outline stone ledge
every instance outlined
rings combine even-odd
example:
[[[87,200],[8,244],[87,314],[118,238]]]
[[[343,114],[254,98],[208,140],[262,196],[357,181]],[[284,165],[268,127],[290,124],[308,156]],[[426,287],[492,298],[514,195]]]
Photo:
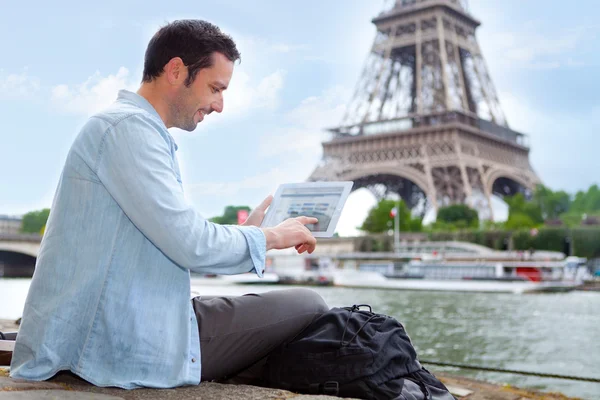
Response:
[[[197,386],[182,387],[171,389],[146,389],[126,390],[115,388],[103,388],[94,386],[74,375],[62,373],[48,381],[40,382],[22,381],[9,378],[7,370],[0,367],[0,400],[38,400],[61,399],[132,400],[169,400],[173,399],[192,400],[220,400],[225,399],[238,400],[256,400],[263,399],[284,400],[288,399],[301,400],[337,400],[341,398],[329,396],[301,395],[288,391],[247,385],[225,384],[205,382]],[[457,391],[453,393],[458,399],[473,400],[577,400],[558,393],[548,393],[521,389],[507,385],[500,385],[445,373],[434,373],[447,386],[456,388],[463,392],[468,393],[465,397],[460,397]]]
[[[13,331],[18,331],[19,326],[18,323],[19,320],[12,320],[0,319],[0,331],[6,332]]]
[[[35,382],[10,379],[6,370],[0,369],[0,400],[14,399],[19,400],[64,399],[133,400],[168,400],[172,399],[191,400],[221,400],[225,399],[238,400],[260,400],[264,399],[283,400],[287,399],[302,400],[339,400],[339,397],[307,395],[300,395],[289,391],[245,385],[222,384],[210,382],[206,382],[196,386],[181,387],[172,389],[146,389],[126,390],[115,388],[104,388],[94,386],[72,375],[63,374],[44,382]]]

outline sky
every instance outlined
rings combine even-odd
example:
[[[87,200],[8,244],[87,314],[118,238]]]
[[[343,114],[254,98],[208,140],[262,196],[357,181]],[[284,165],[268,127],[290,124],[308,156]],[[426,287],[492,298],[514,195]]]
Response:
[[[153,0],[85,2],[77,1],[0,2],[0,214],[16,215],[50,206],[69,146],[88,117],[114,101],[119,89],[137,90],[142,74],[144,53],[149,40],[159,27],[175,19],[196,18],[211,21],[234,38],[243,57],[225,94],[224,112],[211,114],[191,133],[173,129],[186,195],[204,217],[220,215],[226,205],[257,205],[281,183],[305,181],[321,158],[321,142],[328,138],[325,128],[336,126],[341,120],[375,36],[375,26],[369,21],[383,9],[384,0],[304,0],[300,2],[272,0],[243,0],[157,2]],[[600,3],[588,0],[567,3],[556,0],[469,0],[469,12],[483,23],[476,33],[510,127],[529,135],[531,165],[545,184],[553,189],[574,193],[600,181],[600,40]],[[353,235],[375,200],[365,189],[351,194],[338,225],[340,235]]]

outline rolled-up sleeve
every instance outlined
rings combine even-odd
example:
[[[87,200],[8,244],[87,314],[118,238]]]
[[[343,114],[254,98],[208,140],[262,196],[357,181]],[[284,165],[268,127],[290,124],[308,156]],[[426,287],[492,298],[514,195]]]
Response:
[[[226,226],[212,223],[203,218],[187,200],[176,174],[170,145],[157,123],[143,114],[135,114],[108,128],[103,137],[95,168],[100,181],[129,219],[150,241],[177,265],[201,273],[235,274],[254,270],[261,277],[265,268],[266,241],[262,230],[256,227]]]

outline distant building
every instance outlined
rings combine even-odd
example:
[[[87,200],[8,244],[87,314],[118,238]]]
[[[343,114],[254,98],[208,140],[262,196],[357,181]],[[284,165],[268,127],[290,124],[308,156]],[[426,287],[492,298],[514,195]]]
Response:
[[[4,215],[0,215],[0,234],[16,234],[20,233],[21,228],[22,224],[22,217]]]
[[[589,216],[585,215],[582,221],[582,225],[600,225],[600,217],[594,216]]]

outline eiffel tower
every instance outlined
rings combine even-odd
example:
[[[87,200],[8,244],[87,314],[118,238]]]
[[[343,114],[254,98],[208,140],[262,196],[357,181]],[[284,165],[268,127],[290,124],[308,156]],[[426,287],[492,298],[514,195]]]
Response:
[[[529,194],[540,181],[529,162],[529,148],[526,136],[509,128],[474,32],[481,23],[470,14],[465,0],[397,0],[372,20],[377,29],[376,37],[353,96],[340,126],[328,130],[333,134],[329,141],[322,143],[324,157],[309,178],[310,181],[351,180],[355,182],[353,189],[368,188],[379,200],[394,194],[400,196],[411,209],[418,207],[423,214],[427,209],[456,204],[468,204],[478,210],[482,219],[493,219],[491,195],[510,196],[520,192]]]

